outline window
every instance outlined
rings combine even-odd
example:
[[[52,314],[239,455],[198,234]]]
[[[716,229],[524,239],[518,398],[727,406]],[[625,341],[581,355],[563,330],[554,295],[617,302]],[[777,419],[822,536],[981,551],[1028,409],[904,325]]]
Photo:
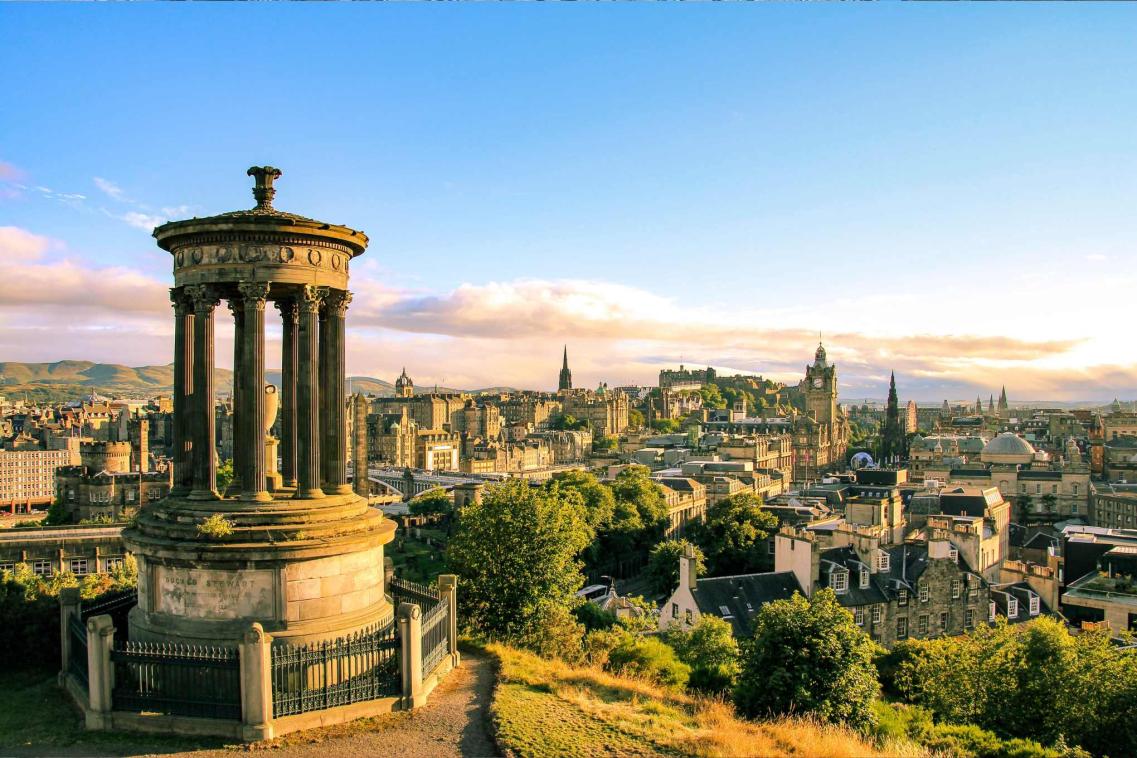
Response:
[[[693,612],[690,608],[685,611],[685,622],[689,625],[693,623]]]
[[[864,589],[869,587],[870,578],[870,574],[867,569],[861,568],[859,576],[860,584],[860,588]]]
[[[879,624],[882,619],[882,611],[880,605],[875,605],[877,606],[873,606],[872,613],[872,624]]]
[[[767,544],[768,544],[768,554],[773,555],[776,553],[776,548],[774,540],[770,540]]]
[[[948,612],[940,612],[940,627],[941,631],[946,631],[948,627],[949,621],[949,616]]]
[[[978,589],[974,586],[970,586],[968,590],[968,601],[976,601],[978,594]]]
[[[730,609],[724,605],[720,605],[719,608],[721,614],[724,618],[727,617],[732,616]]]
[[[878,570],[887,572],[890,571],[890,556],[887,552],[881,551],[878,558]]]
[[[969,629],[974,626],[974,613],[972,609],[967,609],[965,612],[965,628]]]
[[[71,559],[69,563],[69,568],[70,572],[78,576],[85,575],[88,573],[88,563],[87,559]]]
[[[1040,612],[1040,600],[1039,595],[1031,594],[1029,602],[1029,612],[1031,616],[1037,616]]]
[[[856,607],[854,613],[854,619],[857,626],[863,626],[865,620],[864,611],[863,607]]]
[[[954,562],[958,562],[958,551],[954,546],[949,549],[949,559]]]
[[[677,619],[679,616],[679,609],[677,603],[671,603],[671,615],[673,619]],[[110,561],[108,561],[108,570],[110,570]]]
[[[33,573],[38,576],[49,576],[51,573],[51,569],[50,562],[46,560],[37,560],[32,563]]]
[[[1008,598],[1008,617],[1012,618],[1017,617],[1018,613],[1018,599],[1011,597],[1013,598]]]
[[[907,617],[902,617],[897,619],[897,634],[896,632],[897,639],[906,639],[908,635],[907,622]]]
[[[1059,485],[1056,484],[1052,485],[1052,494],[1057,494],[1058,492],[1058,486]]]
[[[14,564],[9,562],[0,563],[0,572],[9,571],[13,571],[14,567]]]
[[[951,595],[952,599],[956,599],[960,598],[960,583],[958,579],[951,581]]]
[[[919,587],[919,599],[921,603],[925,603],[929,601],[930,594],[930,590],[928,584],[921,584]]]
[[[106,569],[108,573],[122,568],[124,564],[124,559],[121,557],[111,557],[106,559]],[[677,607],[673,603],[673,617],[678,617]]]
[[[1072,486],[1072,494],[1076,496],[1077,495],[1079,494],[1079,486],[1077,483],[1073,483]]]
[[[900,588],[898,595],[898,606],[907,606],[908,602],[908,589]]]
[[[848,587],[848,573],[845,571],[835,571],[830,574],[830,586],[836,593],[843,593],[847,591]]]
[[[918,619],[918,634],[922,636],[927,634],[928,630],[928,615],[921,615]]]

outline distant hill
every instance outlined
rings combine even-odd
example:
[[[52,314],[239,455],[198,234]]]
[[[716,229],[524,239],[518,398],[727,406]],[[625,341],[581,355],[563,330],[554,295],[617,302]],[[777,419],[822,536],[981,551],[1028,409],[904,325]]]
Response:
[[[72,398],[93,393],[109,396],[146,396],[172,392],[173,365],[132,367],[86,361],[65,360],[51,363],[0,362],[0,394],[14,395],[25,392],[38,401],[49,401]],[[350,376],[348,380],[348,391],[380,396],[394,395],[394,384],[385,380],[364,376]],[[232,374],[230,370],[217,368],[214,379],[218,394],[228,394],[231,390]],[[461,390],[439,386],[437,392],[511,392],[511,388],[497,387],[481,390]],[[279,371],[271,370],[266,372],[266,381],[279,385],[282,379]],[[434,386],[415,387],[418,394],[436,391]]]

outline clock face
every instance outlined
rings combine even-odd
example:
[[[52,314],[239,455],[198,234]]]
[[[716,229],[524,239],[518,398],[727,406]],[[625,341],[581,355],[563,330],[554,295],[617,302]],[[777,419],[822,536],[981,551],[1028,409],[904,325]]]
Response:
[[[821,388],[823,384],[823,380],[819,375],[818,377],[814,377],[813,382],[813,386],[816,388]]]

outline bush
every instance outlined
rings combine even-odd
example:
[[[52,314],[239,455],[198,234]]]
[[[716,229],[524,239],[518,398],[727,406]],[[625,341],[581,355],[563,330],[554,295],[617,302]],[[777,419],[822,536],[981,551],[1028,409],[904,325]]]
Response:
[[[610,652],[606,668],[618,674],[640,677],[662,686],[680,689],[686,686],[690,675],[690,667],[678,660],[673,649],[658,639],[626,635]]]
[[[734,686],[739,670],[739,647],[733,636],[731,625],[717,616],[702,616],[690,630],[682,630],[676,627],[669,630],[665,635],[665,640],[676,652],[679,659],[692,669],[688,685],[689,689],[711,694],[728,693]]]
[[[213,514],[204,520],[198,525],[197,529],[198,535],[219,539],[230,535],[233,531],[233,523],[221,514]]]
[[[591,602],[583,602],[573,609],[573,614],[578,622],[582,624],[587,631],[608,629],[614,626],[617,620],[615,614],[603,609]]]

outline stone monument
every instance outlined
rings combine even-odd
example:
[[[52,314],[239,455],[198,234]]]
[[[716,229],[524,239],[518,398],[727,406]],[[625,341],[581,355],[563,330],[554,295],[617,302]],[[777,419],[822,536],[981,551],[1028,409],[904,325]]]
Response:
[[[173,425],[174,486],[168,498],[146,506],[122,538],[139,565],[139,603],[130,615],[130,639],[236,644],[255,621],[276,639],[301,644],[336,637],[389,620],[394,612],[385,596],[382,547],[392,539],[396,527],[353,491],[347,480],[345,369],[345,314],[352,298],[347,288],[350,262],[365,251],[369,239],[360,231],[276,210],[272,203],[280,170],[266,166],[247,170],[255,179],[256,208],[164,224],[153,231],[159,246],[173,256],[174,286],[170,291],[175,315]],[[234,484],[223,493],[217,490],[215,449],[214,320],[223,299],[234,319]],[[271,301],[279,312],[283,327],[282,387],[266,392],[264,338],[265,307]],[[268,436],[278,400],[281,420],[279,441]]]

